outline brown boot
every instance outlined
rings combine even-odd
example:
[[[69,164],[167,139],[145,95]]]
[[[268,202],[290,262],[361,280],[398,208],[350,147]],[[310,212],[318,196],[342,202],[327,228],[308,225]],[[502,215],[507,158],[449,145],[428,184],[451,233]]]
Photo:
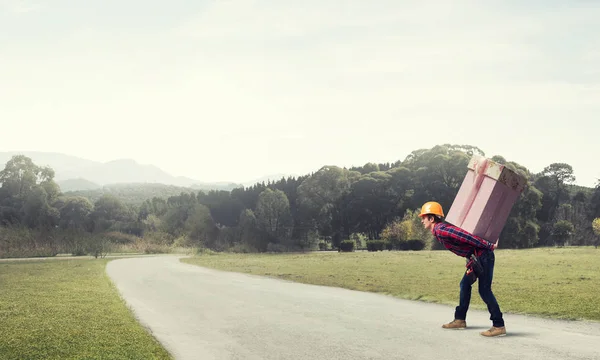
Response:
[[[489,337],[504,336],[506,335],[506,330],[504,326],[502,327],[491,327],[490,329],[480,333],[483,336]]]
[[[465,320],[463,320],[456,319],[451,322],[447,324],[442,325],[442,328],[449,329],[464,329],[468,326],[467,325]]]

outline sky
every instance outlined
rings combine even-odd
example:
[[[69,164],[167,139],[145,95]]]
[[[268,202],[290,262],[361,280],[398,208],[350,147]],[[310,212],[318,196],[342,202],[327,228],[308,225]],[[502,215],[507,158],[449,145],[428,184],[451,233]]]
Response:
[[[186,176],[204,181],[246,181],[274,173],[303,175],[316,171],[323,165],[353,166],[402,160],[412,151],[445,143],[477,145],[490,157],[498,154],[538,172],[551,163],[564,162],[573,166],[577,185],[594,186],[600,175],[600,167],[595,159],[600,131],[600,7],[599,1],[533,0],[528,1],[306,0],[174,0],[168,1],[141,0],[0,0],[0,151],[45,151],[58,152],[98,161],[130,158],[144,164],[153,164],[176,176]]]

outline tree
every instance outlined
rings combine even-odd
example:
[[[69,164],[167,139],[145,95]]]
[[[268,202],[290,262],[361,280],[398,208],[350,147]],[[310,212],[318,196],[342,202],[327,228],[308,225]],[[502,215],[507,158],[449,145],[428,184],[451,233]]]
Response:
[[[536,218],[537,211],[542,207],[542,202],[543,194],[534,186],[530,184],[523,192],[513,207],[505,226],[500,235],[500,241],[503,248],[530,248],[538,244],[539,238],[540,227],[537,223]]]
[[[341,197],[349,191],[351,183],[360,176],[360,172],[351,171],[335,166],[324,166],[317,172],[303,181],[298,188],[298,204],[306,214],[316,221],[319,231],[322,236],[333,236],[333,231],[331,224],[333,214]]]
[[[59,218],[59,214],[58,210],[49,206],[48,201],[48,195],[42,186],[35,186],[32,190],[28,192],[23,207],[24,218],[25,224],[31,228],[43,228],[47,229],[52,227],[58,223]]]
[[[125,222],[129,220],[133,220],[133,217],[129,210],[119,198],[111,194],[105,194],[96,201],[94,205],[94,209],[90,216],[93,222],[93,227],[94,231],[99,232],[107,230],[117,222]]]
[[[594,219],[598,217],[600,217],[600,180],[593,191],[589,201],[589,207],[588,214],[589,218]]]
[[[594,234],[598,237],[600,237],[600,218],[595,218],[592,223],[592,226]],[[597,238],[594,243],[595,247],[597,248],[599,244],[599,239]]]
[[[560,220],[554,224],[552,233],[555,237],[555,245],[564,246],[568,241],[574,230],[573,224],[566,220]]]
[[[40,167],[34,164],[30,158],[23,155],[15,155],[7,163],[4,169],[0,173],[0,182],[3,188],[9,189],[9,194],[23,199],[34,187],[40,183],[52,181],[54,177],[54,170],[48,167]]]
[[[547,176],[554,180],[557,187],[574,182],[576,178],[574,175],[572,166],[568,164],[564,163],[553,163],[543,169],[541,173],[543,176]]]
[[[361,173],[364,174],[380,171],[379,165],[375,163],[370,162],[364,165]]]
[[[202,245],[209,249],[220,250],[227,247],[232,244],[217,244],[216,242],[219,230],[215,224],[210,212],[209,208],[205,205],[199,203],[194,205],[185,220],[184,228],[190,239],[194,245]]]
[[[560,205],[562,199],[568,196],[568,192],[566,189],[566,185],[575,181],[575,177],[571,165],[564,163],[553,163],[542,169],[541,176],[549,179],[550,181],[549,192],[554,192],[554,204],[553,211]]]
[[[450,207],[464,179],[471,156],[476,153],[482,156],[483,152],[474,147],[458,145],[447,145],[436,146],[431,149],[423,149],[412,152],[403,162],[402,166],[408,168],[414,175],[412,202],[418,204],[422,204],[427,201],[434,200],[438,201],[445,209]]]
[[[270,242],[278,244],[285,244],[290,238],[292,231],[292,221],[289,202],[286,195],[280,190],[272,190],[268,188],[260,193],[255,213],[257,225],[268,237]]]
[[[60,204],[57,206],[60,213],[60,226],[64,229],[84,229],[88,228],[89,217],[93,210],[93,205],[87,198],[80,196],[72,196],[62,199]]]
[[[595,235],[600,236],[600,218],[595,218],[592,223],[592,227]]]
[[[413,237],[414,231],[414,227],[413,223],[410,219],[406,219],[401,220],[397,220],[392,222],[386,226],[382,232],[382,239],[389,243],[391,248],[396,249],[401,249],[401,243],[405,242],[409,240]]]
[[[357,232],[366,233],[370,239],[378,238],[386,224],[394,215],[396,209],[397,201],[396,197],[392,189],[392,175],[387,172],[372,172],[362,176],[352,184],[348,197],[347,206],[347,211],[353,227],[344,229],[344,237],[347,238],[351,232]]]
[[[199,192],[197,197],[199,202],[205,205],[209,208],[214,221],[219,225],[231,227],[236,226],[239,219],[240,214],[244,208],[244,204],[239,198],[233,197],[229,191],[218,191],[212,190],[207,193]]]
[[[51,227],[58,221],[58,211],[50,206],[60,194],[60,190],[54,181],[54,172],[51,168],[37,166],[30,158],[23,155],[15,155],[7,162],[5,167],[0,173],[0,214],[2,223],[13,223],[23,222],[30,227]]]
[[[267,251],[268,240],[266,237],[262,237],[258,229],[257,221],[256,217],[254,213],[251,209],[244,209],[240,215],[240,218],[238,222],[239,233],[241,242],[244,243],[261,252]]]

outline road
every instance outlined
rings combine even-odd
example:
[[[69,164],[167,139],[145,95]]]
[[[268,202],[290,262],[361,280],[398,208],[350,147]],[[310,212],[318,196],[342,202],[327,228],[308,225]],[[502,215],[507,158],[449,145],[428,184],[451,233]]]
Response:
[[[107,272],[136,316],[176,359],[242,359],[246,360],[293,359],[327,360],[340,359],[502,359],[553,360],[600,359],[600,324],[593,322],[564,322],[509,314],[505,314],[508,336],[496,338],[485,338],[478,334],[490,326],[489,313],[470,310],[467,321],[470,328],[463,330],[445,330],[440,325],[452,319],[453,307],[402,300],[392,297],[337,288],[309,285],[245,274],[224,272],[181,263],[176,255],[112,260],[107,267]]]

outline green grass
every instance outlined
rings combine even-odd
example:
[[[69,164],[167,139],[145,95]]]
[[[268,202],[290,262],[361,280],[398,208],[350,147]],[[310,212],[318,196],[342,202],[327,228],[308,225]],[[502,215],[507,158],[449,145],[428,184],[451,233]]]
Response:
[[[458,301],[459,283],[465,270],[463,259],[448,251],[396,252],[375,252],[342,253],[332,252],[297,254],[227,254],[203,255],[181,259],[187,263],[223,270],[275,277],[304,283],[339,287],[357,290],[381,293],[401,298],[441,303],[456,306]],[[565,319],[600,320],[600,251],[590,247],[576,248],[552,248],[517,250],[497,250],[493,290],[503,312],[529,314],[545,317]],[[478,295],[476,282],[470,308],[487,309]]]
[[[106,259],[88,260],[78,259],[76,260],[45,260],[10,262],[0,263],[0,359],[64,359],[171,359],[170,355],[160,345],[134,318],[105,273]]]

